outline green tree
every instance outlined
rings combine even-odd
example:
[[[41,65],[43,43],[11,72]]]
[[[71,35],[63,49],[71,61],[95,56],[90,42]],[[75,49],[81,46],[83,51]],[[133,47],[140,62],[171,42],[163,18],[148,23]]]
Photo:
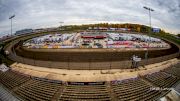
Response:
[[[180,34],[176,35],[179,37],[180,37]]]

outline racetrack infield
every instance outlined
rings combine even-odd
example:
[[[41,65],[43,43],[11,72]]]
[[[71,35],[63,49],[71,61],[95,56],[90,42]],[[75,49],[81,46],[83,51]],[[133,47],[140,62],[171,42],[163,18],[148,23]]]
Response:
[[[77,48],[73,53],[73,49],[68,49],[66,50],[71,50],[70,52],[65,50],[63,51],[33,51],[26,49],[25,49],[20,45],[15,45],[15,50],[16,54],[22,57],[24,57],[37,60],[51,61],[66,62],[98,62],[115,61],[121,61],[130,60],[130,59],[134,54],[144,59],[145,57],[146,50],[141,50],[135,51],[137,50],[121,51],[113,51],[115,50],[109,51],[103,51],[103,48],[102,51],[80,51],[83,49],[79,49],[79,51],[77,51]],[[158,50],[149,50],[148,53],[149,58],[153,58],[160,57],[167,55],[174,54],[172,53],[177,53],[179,50],[179,48],[175,45],[171,43],[169,43],[171,46],[172,47],[168,49]],[[89,50],[91,50],[90,48]]]

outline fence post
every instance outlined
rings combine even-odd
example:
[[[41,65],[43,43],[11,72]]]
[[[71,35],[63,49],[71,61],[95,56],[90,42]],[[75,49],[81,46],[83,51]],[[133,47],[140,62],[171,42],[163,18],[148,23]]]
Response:
[[[110,59],[110,68],[111,70],[112,62],[112,56]]]
[[[34,67],[35,65],[35,55],[33,53],[33,57]]]
[[[68,57],[68,69],[70,70],[69,64],[70,60],[70,57]]]
[[[90,69],[90,57],[89,59],[89,71]]]

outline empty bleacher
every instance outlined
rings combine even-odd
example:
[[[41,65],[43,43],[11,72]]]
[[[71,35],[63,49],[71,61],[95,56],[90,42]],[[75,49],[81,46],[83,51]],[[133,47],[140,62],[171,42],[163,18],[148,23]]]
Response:
[[[17,98],[10,93],[9,90],[7,90],[1,83],[0,86],[0,101],[19,101],[21,100]]]
[[[1,72],[0,70],[0,82],[7,87],[7,88],[12,89],[15,87],[20,85],[29,80],[30,80],[30,77],[16,72],[11,70],[9,70],[5,72]]]
[[[180,68],[180,63],[176,63],[178,64],[174,65],[176,68]]]
[[[32,80],[31,80],[25,84],[19,87],[15,92],[18,96],[19,95],[23,100],[27,101],[25,100],[30,101],[51,101],[53,97],[58,90],[58,88],[59,90],[62,84],[62,82],[53,80],[42,79],[38,78],[32,78]]]
[[[1,83],[11,91],[13,95],[18,95],[16,96],[24,101],[52,101],[56,100],[63,101],[111,101],[117,101],[122,100],[120,101],[135,100],[141,101],[148,100],[156,100],[161,97],[168,93],[168,91],[156,90],[152,90],[152,89],[157,87],[164,88],[169,88],[171,87],[179,80],[177,76],[171,74],[170,72],[169,74],[165,72],[158,72],[141,77],[118,81],[104,82],[65,82],[54,80],[44,79],[46,78],[30,77],[11,70],[4,72],[0,72],[0,83]]]
[[[180,63],[178,63],[178,64],[170,66],[170,67],[163,70],[165,72],[169,74],[172,74],[180,78]]]
[[[156,73],[145,75],[145,77],[146,79],[159,87],[165,88],[169,88],[173,86],[173,84],[175,84],[178,80],[178,78],[177,77],[172,75],[173,74],[169,74],[164,72],[156,72]]]
[[[162,92],[155,90],[151,90],[151,88],[154,87],[148,84],[139,78],[134,78],[130,79],[121,81],[112,81],[111,83],[111,87],[116,96],[118,100],[125,101],[133,100],[134,101],[139,101],[152,100],[157,98],[161,93]]]
[[[70,82],[72,83],[68,83],[63,92],[59,97],[59,101],[110,101],[111,99],[109,93],[105,84],[103,83],[97,83],[99,82],[95,83],[74,83]]]

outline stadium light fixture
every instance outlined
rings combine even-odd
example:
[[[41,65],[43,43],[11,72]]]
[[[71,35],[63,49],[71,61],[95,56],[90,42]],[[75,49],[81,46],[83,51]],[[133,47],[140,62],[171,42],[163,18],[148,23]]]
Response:
[[[9,17],[9,18],[11,21],[11,37],[12,35],[12,20],[15,16],[15,14]]]
[[[151,26],[151,12],[155,11],[152,9],[152,8],[144,6],[143,8],[147,10],[148,10],[149,14],[149,28],[150,26],[149,30],[149,34],[150,34],[152,29]],[[146,60],[148,60],[148,49],[147,50],[147,51],[145,55]],[[149,49],[149,42],[148,43],[148,47]],[[150,41],[150,35],[149,37],[149,41]]]
[[[149,23],[151,29],[151,12],[155,11],[151,8],[144,6],[143,8],[147,10],[148,10],[149,14]],[[150,31],[151,31],[151,30],[150,29]]]

